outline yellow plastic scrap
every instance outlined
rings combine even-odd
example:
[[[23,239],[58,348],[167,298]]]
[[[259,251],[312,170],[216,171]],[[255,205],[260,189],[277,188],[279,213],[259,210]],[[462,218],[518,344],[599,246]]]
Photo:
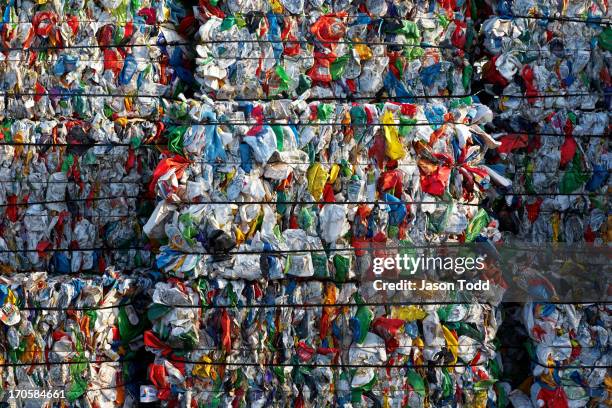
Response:
[[[329,305],[333,305],[336,303],[337,299],[337,295],[338,289],[336,285],[332,284],[325,286],[325,293],[324,304]]]
[[[284,8],[280,0],[271,0],[269,1],[272,11],[276,14],[280,14],[284,12]]]
[[[322,196],[324,187],[329,177],[329,173],[325,169],[320,163],[315,163],[310,166],[307,172],[308,190],[314,198],[315,200],[319,200]]]
[[[26,157],[24,161],[24,166],[23,175],[27,176],[28,175],[30,174],[30,168],[31,168],[30,164],[34,157],[34,154],[32,150],[30,149],[29,148],[26,154]]]
[[[373,53],[371,49],[366,45],[363,43],[359,43],[354,46],[355,51],[358,53],[360,61],[365,61],[369,60],[373,57]],[[358,38],[354,40],[358,41]]]
[[[419,352],[415,353],[414,358],[414,363],[418,365],[422,365],[424,362],[422,351],[424,347],[424,343],[422,339],[418,337],[413,340],[412,345],[418,348]]]
[[[261,214],[261,211],[260,214],[256,217],[250,222],[249,230],[247,234],[248,239],[249,238],[252,238],[255,234],[257,230],[258,222],[259,218]]]
[[[486,408],[487,404],[487,392],[483,390],[481,390],[476,392],[474,401],[472,405],[470,405],[470,408]]]
[[[335,182],[340,170],[340,166],[338,164],[334,164],[330,170],[329,183],[333,183]]]
[[[237,173],[237,171],[236,169],[232,169],[231,171],[225,174],[225,178],[220,187],[224,191],[226,191],[227,188],[230,184],[233,179]]]
[[[245,242],[245,234],[239,229],[241,228],[235,228],[235,237],[237,245],[238,246]]]
[[[346,111],[345,111],[343,115],[342,114],[341,123],[344,125],[350,125],[351,123],[351,119],[350,112]]]
[[[174,265],[173,268],[173,270],[178,271],[183,265],[186,259],[187,258],[183,256],[181,257],[180,257]]]
[[[456,364],[458,359],[458,351],[459,345],[458,340],[448,328],[443,325],[442,326],[442,327],[445,339],[448,347],[453,355],[453,360],[451,364]]]
[[[418,337],[413,340],[413,346],[417,347],[418,348],[422,348],[424,347],[424,343],[420,336]]]
[[[23,134],[20,132],[16,132],[14,136],[13,137],[13,142],[15,143],[14,150],[14,156],[16,157],[21,155],[24,149],[24,148],[22,144],[25,140]]]
[[[392,317],[398,319],[408,321],[421,320],[425,318],[427,314],[424,310],[417,306],[410,305],[406,306],[396,307],[392,309]]]
[[[235,176],[237,172],[237,170],[236,169],[232,169],[230,172],[226,173],[226,177],[225,180],[228,184],[232,181]]]
[[[386,145],[385,154],[392,160],[397,160],[405,157],[406,153],[402,144],[399,138],[398,130],[398,126],[384,126]],[[391,111],[387,110],[383,115],[382,120],[383,125],[394,124],[393,115]]]
[[[24,336],[25,344],[25,350],[20,357],[20,361],[23,363],[28,363],[36,361],[37,357],[42,357],[42,349],[37,345],[35,336],[31,334],[31,335]]]
[[[549,386],[555,389],[558,385],[554,377],[554,369],[555,363],[552,357],[553,356],[549,356],[546,363],[549,368],[548,368],[547,372],[544,373],[539,376],[540,380],[547,384]]]
[[[125,117],[120,117],[116,119],[115,118],[115,123],[122,127],[126,127],[128,123],[128,119]]]
[[[338,289],[337,288],[334,284],[329,284],[331,285],[327,285],[325,289],[325,293],[324,304],[328,305],[332,305],[336,303],[337,303],[337,293]],[[324,310],[328,313],[333,314],[334,312],[334,308],[332,307],[326,307]]]
[[[503,96],[499,98],[499,106],[498,104],[500,111],[502,111],[503,112],[508,110],[508,108],[505,103],[509,101],[509,97],[505,96]]]
[[[207,363],[211,363],[213,361],[207,356],[205,355],[201,357],[200,362],[206,364],[196,364],[192,371],[193,374],[202,378],[209,378],[216,379],[216,372],[212,370],[212,365]]]
[[[16,304],[17,302],[17,298],[14,293],[11,289],[8,289],[7,299],[6,297],[5,302],[6,303]]]
[[[554,213],[552,216],[552,220],[551,220],[553,232],[553,242],[559,242],[559,234],[560,218],[558,213]]]

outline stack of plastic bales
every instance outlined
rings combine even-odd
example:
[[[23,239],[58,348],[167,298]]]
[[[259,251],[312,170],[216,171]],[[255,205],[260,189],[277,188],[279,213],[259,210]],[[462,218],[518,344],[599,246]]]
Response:
[[[494,14],[482,24],[483,46],[490,55],[481,66],[485,89],[501,96],[491,106],[495,113],[495,138],[503,144],[489,158],[493,168],[513,181],[513,186],[497,192],[512,194],[498,199],[494,206],[506,240],[539,243],[553,242],[606,244],[610,242],[608,184],[610,165],[608,147],[611,76],[609,9],[606,3],[587,1],[503,2],[493,3]],[[511,396],[514,406],[522,408],[545,406],[598,406],[609,399],[609,344],[610,330],[609,307],[597,304],[578,305],[564,304],[528,303],[524,307],[521,320],[531,341],[529,346],[532,374]]]
[[[492,182],[503,183],[501,176],[493,180],[481,162],[486,152],[499,146],[482,128],[493,119],[490,110],[471,97],[445,98],[470,93],[471,68],[464,50],[472,43],[473,31],[465,7],[432,2],[430,9],[406,3],[325,3],[282,1],[270,5],[200,2],[196,78],[203,97],[172,108],[172,121],[187,124],[165,129],[168,147],[155,171],[151,188],[160,200],[144,230],[150,239],[164,243],[155,263],[168,278],[156,285],[149,317],[153,328],[145,334],[145,345],[156,357],[148,372],[152,385],[142,391],[148,401],[196,406],[238,405],[259,406],[446,406],[456,401],[479,408],[500,399],[494,386],[500,368],[493,342],[500,318],[497,308],[481,304],[380,307],[370,305],[357,280],[371,271],[369,252],[358,250],[372,243],[388,247],[499,238],[495,221],[477,206]],[[372,99],[372,103],[343,103],[344,98]],[[426,94],[441,99],[420,100]]]
[[[102,407],[133,406],[138,399],[138,387],[134,383],[138,363],[135,358],[143,342],[143,332],[147,323],[146,316],[142,312],[150,300],[142,294],[153,285],[152,280],[142,273],[131,275],[109,269],[103,275],[74,277],[65,275],[51,276],[44,272],[14,275],[0,279],[1,308],[0,320],[3,326],[0,337],[2,348],[0,375],[2,380],[4,397],[12,390],[30,390],[44,393],[33,400],[41,406],[52,401],[66,400],[71,404]]]
[[[363,280],[372,274],[372,258],[446,244],[480,242],[609,242],[608,155],[611,29],[601,21],[610,14],[605,1],[328,1],[272,0],[268,2],[200,0],[197,6],[170,1],[9,2],[3,9],[0,63],[0,314],[1,376],[4,389],[63,390],[70,406],[129,407],[147,403],[171,407],[266,406],[417,407],[497,407],[592,406],[609,402],[609,306],[525,304],[521,320],[529,339],[531,374],[517,390],[499,382],[503,369],[499,353],[500,307],[472,298],[384,305]],[[479,23],[471,19],[491,11],[496,15]],[[43,397],[24,404],[50,405]]]
[[[611,96],[609,27],[601,19],[609,17],[609,10],[599,2],[581,1],[568,3],[552,1],[548,2],[496,2],[496,14],[482,24],[484,47],[491,55],[482,66],[482,77],[485,87],[502,95],[491,106],[495,112],[495,138],[503,144],[488,161],[496,163],[496,170],[514,181],[510,192],[517,195],[507,197],[501,205],[499,218],[504,230],[510,230],[524,240],[538,242],[608,241],[606,215],[608,180],[610,162],[606,137],[609,133],[609,113]]]
[[[1,118],[0,151],[0,263],[2,274],[1,292],[2,399],[18,406],[51,406],[49,399],[63,406],[129,407],[138,405],[138,381],[145,377],[134,362],[143,349],[142,334],[148,322],[142,312],[148,302],[143,292],[152,285],[146,278],[147,268],[131,273],[135,268],[151,266],[151,259],[141,227],[150,213],[144,193],[157,159],[149,145],[162,130],[163,96],[171,97],[186,82],[175,71],[184,49],[166,44],[177,41],[177,33],[156,23],[170,20],[165,5],[146,2],[47,2],[11,1],[3,5],[2,50],[0,65]],[[8,401],[15,390],[33,390],[36,394],[13,394],[16,400]]]

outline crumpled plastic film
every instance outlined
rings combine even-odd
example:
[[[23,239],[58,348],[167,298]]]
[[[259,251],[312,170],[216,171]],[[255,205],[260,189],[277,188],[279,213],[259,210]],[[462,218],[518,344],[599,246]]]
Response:
[[[0,374],[2,378],[4,394],[10,389],[25,389],[64,390],[65,400],[71,406],[123,407],[136,406],[139,389],[133,384],[135,371],[139,363],[135,359],[137,351],[142,348],[144,330],[148,322],[142,307],[147,304],[146,290],[153,286],[153,280],[143,271],[132,275],[109,268],[103,275],[74,277],[63,275],[52,276],[44,272],[17,274],[0,279],[2,349]],[[44,398],[38,401],[43,406]]]
[[[407,403],[413,407],[446,406],[459,399],[469,406],[484,407],[498,400],[497,390],[493,386],[500,373],[501,367],[493,340],[501,317],[497,308],[478,304],[433,306],[374,307],[363,304],[356,285],[289,280],[279,284],[273,281],[254,281],[198,278],[184,283],[174,279],[156,284],[152,304],[147,313],[153,329],[145,334],[145,345],[157,357],[149,369],[149,378],[157,395],[147,401],[159,400],[165,404],[178,400],[182,405],[200,406],[243,404],[250,406],[400,406]],[[347,303],[355,306],[335,307],[331,305]],[[260,307],[274,304],[296,307]],[[311,307],[302,305],[330,305]]]
[[[218,98],[266,98],[281,94],[306,97],[372,97],[384,91],[390,96],[469,94],[473,69],[468,57],[477,36],[470,16],[473,11],[468,2],[431,2],[428,7],[407,2],[388,4],[383,1],[354,2],[348,0],[329,3],[284,0],[271,2],[201,1],[197,20],[201,23],[197,35],[195,78],[204,93],[214,95]]]

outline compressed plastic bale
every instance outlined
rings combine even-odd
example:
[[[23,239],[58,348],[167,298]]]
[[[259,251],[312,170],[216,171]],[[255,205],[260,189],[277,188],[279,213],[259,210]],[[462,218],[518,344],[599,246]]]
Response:
[[[189,286],[160,283],[156,285],[153,304],[148,313],[153,329],[145,335],[145,344],[157,357],[150,371],[161,404],[192,397],[206,404],[215,400],[238,401],[256,405],[266,401],[270,404],[300,403],[304,405],[346,403],[358,404],[387,402],[395,404],[407,397],[417,406],[424,406],[426,397],[440,407],[449,402],[460,392],[464,400],[479,405],[487,398],[486,383],[493,380],[496,372],[495,330],[499,317],[494,310],[476,304],[455,306],[454,312],[447,306],[427,306],[389,307],[390,314],[382,307],[360,306],[355,284],[336,284],[288,282],[280,287],[264,280],[252,283],[214,279],[191,280]],[[420,365],[452,363],[454,353],[471,357],[472,368],[430,368],[425,375]],[[430,320],[440,327],[439,336],[428,334],[425,322]],[[256,308],[257,305],[299,305],[303,303],[312,306]],[[352,307],[333,307],[334,303],[353,303]],[[358,326],[364,333],[350,339]],[[471,323],[484,331],[469,331]],[[217,387],[225,383],[233,392]],[[416,322],[424,320],[422,332]],[[469,355],[462,351],[462,347],[470,347]],[[432,375],[438,376],[439,382],[430,381]],[[163,304],[183,305],[176,309]],[[356,369],[351,366],[360,364],[368,366]],[[485,319],[491,326],[485,329]],[[323,303],[331,306],[314,306]]]
[[[0,196],[6,204],[0,209],[4,214],[2,225],[4,233],[2,240],[3,250],[25,250],[22,257],[7,253],[1,255],[3,267],[15,271],[25,271],[44,267],[60,273],[101,270],[107,265],[136,267],[148,264],[149,254],[135,245],[142,236],[138,227],[143,221],[142,215],[146,213],[146,203],[139,198],[143,191],[140,179],[150,177],[153,157],[145,150],[136,148],[154,124],[130,125],[123,130],[131,147],[96,146],[79,144],[91,143],[86,140],[70,139],[77,128],[84,139],[97,133],[87,121],[52,121],[34,122],[27,120],[5,122],[4,140],[8,142],[3,147]],[[50,149],[46,143],[53,144],[52,134],[62,135],[54,143],[68,143],[68,148]],[[113,253],[103,251],[104,247],[136,247]],[[19,143],[41,143],[41,145],[19,145]],[[114,130],[112,122],[107,120],[107,124]]]
[[[99,3],[9,3],[4,9],[7,26],[7,54],[3,57],[2,90],[8,96],[2,100],[1,177],[0,200],[2,204],[2,259],[0,263],[4,272],[47,270],[58,273],[103,271],[106,267],[133,268],[151,265],[141,230],[143,216],[149,212],[142,185],[151,175],[154,155],[143,144],[151,143],[164,127],[160,119],[164,103],[160,98],[174,86],[183,87],[185,78],[178,74],[185,49],[158,46],[181,35],[169,28],[160,29],[156,22],[169,21],[177,25],[186,17],[167,12],[171,6],[148,2],[109,2]]]
[[[610,99],[602,92],[609,87],[608,79],[600,74],[609,64],[609,51],[596,40],[606,27],[599,22],[608,14],[607,6],[600,7],[589,1],[581,1],[561,6],[562,13],[559,18],[547,18],[547,9],[559,6],[557,2],[533,5],[528,2],[497,2],[493,4],[494,14],[482,26],[485,43],[492,56],[483,67],[483,82],[502,88],[504,95],[516,95],[522,98],[505,97],[490,105],[496,113],[495,123],[499,133],[494,137],[503,144],[498,150],[499,156],[492,160],[494,171],[513,182],[512,188],[502,179],[496,183],[503,191],[527,194],[523,196],[509,196],[501,206],[504,212],[503,227],[527,241],[603,242],[606,234],[598,222],[594,230],[586,220],[598,214],[601,208],[606,206],[607,152],[604,139],[609,125],[609,116],[605,111]],[[530,13],[544,16],[541,20],[522,17]],[[594,107],[605,107],[603,112],[593,111]],[[560,97],[545,97],[556,92]]]
[[[202,3],[202,13],[196,17],[199,24],[195,79],[203,91],[221,98],[239,97],[250,98],[276,97],[285,93],[295,97],[307,91],[311,97],[346,96],[353,94],[360,96],[373,96],[381,89],[396,97],[409,97],[414,95],[450,93],[465,94],[470,92],[472,70],[465,51],[473,48],[475,33],[473,21],[465,16],[469,12],[466,4],[434,3],[428,8],[411,4],[394,5],[392,12],[383,2],[370,3],[361,8],[357,3],[348,1],[337,4],[331,9],[321,3],[303,2],[270,5],[262,3],[246,5],[230,2]],[[319,48],[312,50],[306,43],[316,43]],[[252,16],[252,20],[241,18],[240,13]],[[215,46],[218,41],[225,43],[223,47]],[[262,24],[266,27],[264,31],[256,29]]]
[[[157,262],[158,267],[185,276],[206,275],[221,255],[209,231],[220,230],[235,243],[237,251],[273,250],[321,249],[321,245],[296,246],[281,238],[273,230],[299,227],[298,217],[306,209],[310,218],[302,243],[318,236],[323,242],[339,247],[371,240],[377,231],[383,233],[376,240],[404,239],[413,232],[412,240],[420,242],[417,217],[444,210],[466,221],[453,223],[457,236],[468,230],[470,239],[477,237],[490,220],[480,212],[481,223],[468,222],[478,214],[468,207],[445,205],[443,195],[449,194],[459,200],[466,198],[474,203],[490,187],[487,168],[478,166],[478,161],[489,148],[480,144],[488,135],[475,124],[469,125],[469,120],[486,121],[486,108],[463,101],[448,111],[443,105],[433,105],[442,112],[447,111],[447,118],[468,121],[460,128],[449,122],[441,126],[429,124],[436,131],[426,136],[421,129],[427,126],[414,127],[400,140],[408,155],[400,162],[384,156],[384,147],[379,151],[381,127],[367,128],[364,141],[372,145],[357,158],[351,151],[356,143],[350,140],[353,130],[347,125],[320,127],[309,121],[302,125],[317,131],[330,142],[325,144],[313,139],[303,147],[301,152],[315,150],[316,154],[335,158],[334,162],[317,161],[309,167],[307,162],[293,162],[283,151],[271,156],[268,165],[283,166],[285,178],[281,179],[255,167],[247,174],[242,167],[241,156],[232,158],[241,136],[262,127],[233,127],[224,149],[228,164],[218,164],[208,180],[212,188],[200,191],[198,196],[185,197],[185,185],[202,180],[203,170],[212,164],[197,161],[189,162],[177,154],[170,165],[168,159],[163,159],[154,171],[155,177],[151,187],[166,204],[158,204],[164,215],[151,218],[144,231],[157,239],[164,223],[170,222],[173,227],[164,229],[169,244],[163,247]],[[404,112],[418,118],[431,106],[404,105],[366,106],[380,118],[382,111],[390,125],[400,125],[397,119]],[[366,181],[356,186],[369,192],[370,200],[395,200],[396,204],[387,204],[374,208],[371,203],[341,205],[353,194],[352,185],[360,180]],[[285,265],[311,265],[312,254],[304,254],[307,263],[297,255],[284,258]],[[355,110],[345,104],[336,108],[338,118]],[[232,257],[232,264],[240,263],[254,257],[247,253]],[[207,109],[222,110],[231,118],[230,105],[218,104]],[[355,218],[355,213],[366,215],[374,209],[380,219]],[[460,131],[465,142],[462,148],[453,143],[453,136]],[[180,162],[180,174],[168,190],[167,175],[176,174]],[[268,104],[251,104],[251,112],[267,111]],[[356,234],[354,227],[360,223],[372,224],[370,228]],[[432,231],[441,232],[447,227],[436,221],[432,223]],[[298,267],[302,275],[312,275],[312,266]],[[348,138],[349,142],[341,149],[336,147],[335,140]],[[424,206],[403,203],[420,198],[428,203]],[[298,212],[292,201],[305,201],[304,208]],[[301,125],[303,118],[297,111],[292,121]],[[312,103],[306,110],[320,109],[322,104]],[[232,205],[214,205],[215,201],[232,201]],[[318,199],[328,204],[318,208],[314,205]],[[300,180],[308,181],[306,190],[298,184]],[[436,186],[436,191],[424,190],[423,186]],[[229,256],[232,246],[220,252]],[[197,109],[197,101],[192,101],[192,109]],[[259,205],[260,199],[271,204]],[[353,229],[349,240],[344,236]],[[252,262],[253,273],[258,266]],[[475,132],[465,133],[465,127]],[[251,279],[259,279],[257,272]],[[452,167],[462,171],[451,172]],[[501,145],[493,143],[491,149]]]
[[[142,307],[148,300],[145,295],[146,289],[152,286],[152,280],[144,271],[131,275],[110,269],[102,275],[85,277],[51,276],[44,272],[28,274],[17,274],[2,278],[1,288],[4,332],[2,342],[4,346],[2,377],[8,389],[35,389],[62,390],[69,404],[96,404],[106,407],[122,407],[133,406],[138,400],[138,387],[129,381],[139,363],[135,359],[142,343],[143,333],[147,323]]]
[[[605,345],[608,341],[610,330],[609,319],[605,318],[594,320],[590,317],[605,316],[608,308],[604,305],[557,305],[538,303],[527,303],[523,308],[523,322],[531,341],[530,356],[532,360],[532,373],[536,380],[530,390],[529,397],[533,406],[564,403],[570,406],[586,406],[590,404],[601,404],[610,397],[605,385],[610,357]],[[556,374],[552,376],[548,366],[556,366]]]
[[[494,221],[474,206],[490,186],[487,169],[479,164],[487,151],[502,146],[480,128],[493,118],[490,110],[469,98],[447,104],[440,102],[422,104],[330,104],[319,102],[294,104],[291,110],[277,108],[290,101],[242,103],[240,110],[233,103],[192,100],[174,105],[173,112],[208,112],[209,116],[252,125],[209,124],[210,131],[226,134],[209,157],[193,138],[176,143],[172,132],[163,132],[170,146],[181,146],[171,161],[180,164],[180,175],[163,154],[151,187],[158,197],[158,210],[147,223],[152,238],[167,240],[156,260],[169,281],[156,287],[156,294],[175,293],[178,304],[152,305],[149,314],[153,329],[145,335],[147,347],[156,357],[150,368],[147,398],[165,404],[196,399],[205,403],[241,401],[250,405],[332,405],[399,404],[406,395],[414,406],[423,406],[428,398],[440,406],[450,403],[456,392],[476,407],[496,398],[493,386],[500,370],[494,345],[481,343],[493,341],[499,320],[496,309],[473,305],[473,311],[441,321],[442,306],[407,311],[359,306],[358,286],[349,282],[371,270],[370,254],[358,249],[369,244],[391,247],[438,241],[438,235],[448,228],[456,234],[452,239],[498,237]],[[275,150],[263,163],[251,139],[271,132],[275,135]],[[474,364],[478,369],[432,367],[430,373],[403,368],[403,364]],[[299,304],[303,302],[317,304],[358,302],[350,308],[324,307],[262,307],[272,304]],[[199,190],[198,195],[185,195],[188,184],[204,181],[211,187]],[[416,321],[429,317],[437,330],[422,332]],[[218,387],[231,378],[233,394]],[[440,187],[434,194],[424,188],[429,183]],[[350,367],[356,363],[370,363],[381,367]],[[399,367],[384,368],[391,361]],[[305,369],[309,363],[322,366]],[[470,330],[473,323],[481,333]],[[391,125],[400,131],[386,131]]]
[[[139,405],[139,383],[143,381],[143,332],[148,323],[142,312],[148,302],[146,292],[154,278],[148,274],[153,262],[142,228],[151,211],[145,192],[158,158],[149,146],[166,126],[162,121],[165,104],[162,97],[193,79],[183,67],[186,48],[164,45],[181,37],[169,25],[184,22],[185,13],[177,13],[176,4],[144,1],[128,2],[12,2],[3,8],[7,36],[2,60],[1,89],[5,97],[1,100],[0,169],[0,262],[2,294],[2,369],[3,395],[8,401],[11,390],[64,391],[62,401],[17,397],[9,403],[18,406],[66,406],[133,407]]]
[[[486,49],[492,54],[482,66],[482,77],[493,92],[505,95],[491,105],[496,115],[494,122],[500,133],[493,136],[503,144],[491,160],[493,169],[513,182],[496,183],[497,190],[510,195],[497,198],[497,214],[504,239],[539,244],[550,242],[580,245],[606,245],[609,240],[608,230],[602,210],[608,207],[606,180],[609,172],[605,138],[609,124],[609,98],[605,93],[610,84],[607,76],[599,74],[609,71],[609,51],[605,42],[606,27],[599,22],[610,13],[606,5],[599,6],[589,1],[579,1],[566,4],[552,1],[547,3],[517,2],[495,2],[494,13],[482,26]],[[547,302],[525,304],[521,322],[528,335],[529,372],[523,373],[523,384],[508,395],[515,406],[580,406],[597,405],[608,398],[607,390],[602,389],[603,371],[590,365],[607,364],[607,354],[588,336],[584,337],[573,333],[584,333],[597,306],[547,304]],[[607,318],[586,330],[609,338]],[[546,18],[551,8],[559,7],[560,14],[552,18]],[[530,14],[545,16],[540,19],[522,18]],[[579,379],[590,378],[578,385]],[[593,272],[606,273],[598,268]],[[549,367],[555,367],[553,376]]]

